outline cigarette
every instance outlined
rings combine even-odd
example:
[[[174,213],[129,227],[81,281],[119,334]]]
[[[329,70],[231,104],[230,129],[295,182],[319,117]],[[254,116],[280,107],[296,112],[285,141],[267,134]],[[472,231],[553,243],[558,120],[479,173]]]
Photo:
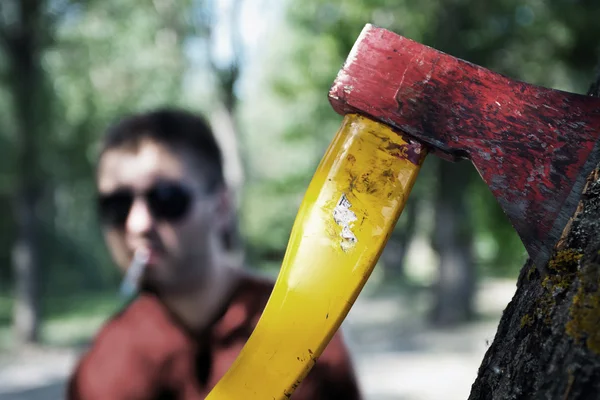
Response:
[[[135,253],[131,263],[122,281],[120,288],[120,295],[127,298],[138,293],[141,279],[147,265],[148,255],[146,251],[138,249]]]

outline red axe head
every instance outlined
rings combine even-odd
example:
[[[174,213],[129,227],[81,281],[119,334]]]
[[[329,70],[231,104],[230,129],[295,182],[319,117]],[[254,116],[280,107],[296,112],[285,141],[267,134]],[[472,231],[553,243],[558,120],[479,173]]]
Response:
[[[429,146],[431,151],[448,160],[470,159],[495,196],[519,235],[536,266],[543,266],[549,258],[553,247],[576,208],[587,177],[600,160],[599,146],[600,128],[600,99],[541,87],[517,81],[451,56],[383,29],[367,24],[330,90],[329,99],[334,109],[340,114],[359,113],[386,124]]]

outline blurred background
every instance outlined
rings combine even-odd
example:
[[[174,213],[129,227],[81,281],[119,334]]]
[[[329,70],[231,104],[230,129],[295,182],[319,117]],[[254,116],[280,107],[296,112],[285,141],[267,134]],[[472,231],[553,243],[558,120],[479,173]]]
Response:
[[[80,351],[110,314],[122,305],[116,294],[120,278],[110,261],[99,232],[93,208],[93,172],[97,141],[106,125],[121,114],[167,104],[186,107],[209,116],[225,153],[227,178],[238,197],[242,251],[250,267],[277,275],[295,215],[314,171],[342,120],[328,104],[327,91],[365,23],[372,23],[519,80],[583,94],[595,76],[600,40],[600,4],[595,0],[490,0],[478,2],[455,0],[0,0],[0,399],[60,399],[64,381]],[[368,284],[344,323],[364,390],[372,400],[466,399],[484,353],[491,342],[502,311],[514,293],[517,274],[525,259],[525,250],[491,194],[469,162],[452,164],[428,157],[409,202]]]

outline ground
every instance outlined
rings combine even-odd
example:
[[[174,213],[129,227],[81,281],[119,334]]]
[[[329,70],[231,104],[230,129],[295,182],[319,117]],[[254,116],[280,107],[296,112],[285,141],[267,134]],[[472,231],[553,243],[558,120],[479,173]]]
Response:
[[[355,304],[344,324],[344,329],[353,353],[361,384],[366,394],[366,400],[428,400],[433,399],[466,400],[487,346],[492,342],[501,313],[516,289],[514,281],[503,281],[493,280],[481,284],[477,296],[477,309],[481,317],[477,321],[455,328],[440,329],[429,326],[423,317],[427,306],[429,297],[426,291],[394,291],[389,288],[382,290],[371,288],[365,289]],[[64,398],[64,382],[77,357],[77,351],[71,347],[61,348],[51,348],[29,350],[21,354],[0,353],[0,400],[58,400]]]

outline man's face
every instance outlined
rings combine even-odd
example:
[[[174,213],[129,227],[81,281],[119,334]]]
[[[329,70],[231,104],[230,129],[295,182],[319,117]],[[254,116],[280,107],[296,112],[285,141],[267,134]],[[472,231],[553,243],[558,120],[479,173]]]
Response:
[[[149,258],[144,280],[161,290],[178,290],[190,284],[209,279],[214,263],[215,252],[219,251],[218,240],[223,225],[224,213],[220,194],[207,194],[199,166],[188,152],[183,150],[177,151],[147,139],[134,148],[116,148],[105,152],[99,164],[98,177],[98,188],[100,199],[100,211],[105,239],[113,258],[124,272],[129,265],[137,249],[145,250]]]

